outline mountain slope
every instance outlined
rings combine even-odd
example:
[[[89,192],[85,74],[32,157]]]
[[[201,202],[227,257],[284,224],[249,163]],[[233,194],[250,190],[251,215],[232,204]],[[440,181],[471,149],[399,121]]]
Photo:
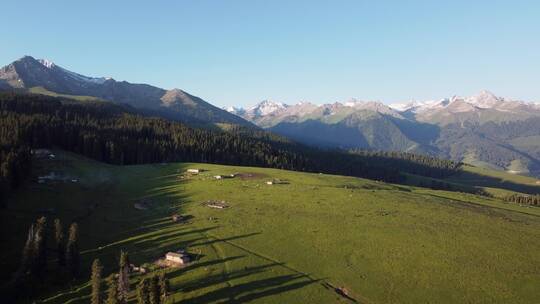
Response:
[[[246,111],[236,110],[237,114],[264,128],[307,144],[328,147],[355,148],[421,153],[508,171],[514,173],[536,175],[540,174],[540,106],[536,104],[502,98],[487,91],[483,91],[476,95],[468,97],[455,97],[439,100],[385,105],[379,102],[363,102],[355,99],[340,103],[317,105],[309,103],[301,103],[294,105],[284,105],[277,102],[270,106],[267,101],[252,108],[256,109],[262,106],[270,111],[257,115],[246,115]]]
[[[496,96],[490,92],[485,90],[476,95],[468,97],[461,97],[455,96],[437,101],[417,102],[413,102],[406,104],[392,104],[391,107],[403,113],[404,116],[420,121],[440,125],[442,126],[455,123],[463,123],[467,122],[481,124],[489,122],[503,122],[523,120],[533,117],[540,117],[540,107],[533,103],[526,103],[522,101],[510,100]]]
[[[253,125],[239,117],[222,110],[208,103],[200,98],[189,94],[179,89],[167,90],[145,84],[135,84],[103,77],[97,78],[81,75],[65,69],[47,60],[37,60],[30,56],[26,56],[0,69],[0,89],[10,88],[24,90],[39,90],[56,94],[78,96],[88,96],[118,103],[125,103],[137,108],[150,110],[161,116],[186,122],[207,123],[229,123],[249,126]]]

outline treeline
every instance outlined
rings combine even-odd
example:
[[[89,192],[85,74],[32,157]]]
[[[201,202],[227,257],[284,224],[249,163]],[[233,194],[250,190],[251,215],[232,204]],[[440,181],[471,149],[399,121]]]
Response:
[[[453,174],[460,168],[461,163],[443,159],[422,155],[403,152],[383,151],[370,151],[354,149],[349,152],[358,155],[377,163],[383,163],[390,167],[399,168],[400,171],[436,178],[443,178]]]
[[[91,270],[91,278],[90,282],[91,288],[91,295],[90,304],[124,304],[129,302],[130,298],[130,275],[131,267],[127,252],[121,251],[120,258],[119,269],[117,273],[113,273],[105,280],[103,280],[103,267],[99,259],[94,259]],[[136,291],[136,296],[137,304],[161,304],[166,303],[169,292],[169,282],[163,271],[158,274],[153,274],[149,277],[144,277],[140,278]],[[103,294],[103,286],[106,281],[108,287],[106,291],[106,298]]]
[[[81,279],[81,265],[79,233],[79,227],[77,223],[72,223],[69,228],[67,238],[64,233],[63,226],[59,219],[55,219],[53,227],[49,226],[47,218],[43,216],[30,225],[22,253],[20,265],[18,269],[14,274],[11,281],[0,289],[2,303],[12,303],[31,298],[44,289],[49,288],[51,282],[57,285],[62,286],[77,280]],[[133,266],[130,262],[127,252],[121,250],[118,271],[111,273],[107,279],[103,280],[103,267],[99,259],[94,259],[91,270],[91,304],[108,304],[129,303],[130,294],[130,276]],[[166,302],[169,290],[169,283],[163,271],[148,277],[142,277],[137,288],[137,303],[144,304],[161,304]],[[108,286],[105,297],[103,287],[106,282]]]
[[[0,207],[2,207],[5,196],[13,189],[19,187],[25,177],[30,173],[31,165],[31,161],[30,148],[26,145],[20,145],[17,143],[10,143],[2,141],[4,139],[2,135],[0,138]]]
[[[505,198],[506,201],[516,203],[523,205],[538,206],[540,206],[540,194],[534,195],[513,194],[506,197]]]
[[[400,171],[440,178],[454,172],[458,165],[451,162],[403,153],[373,152],[346,153],[341,151],[324,151],[297,144],[267,132],[234,127],[226,131],[192,128],[178,122],[140,115],[132,108],[105,102],[73,102],[69,100],[39,95],[0,93],[0,143],[12,151],[21,151],[15,162],[11,156],[2,181],[10,187],[15,186],[27,170],[18,168],[30,168],[29,149],[57,147],[104,162],[121,165],[179,161],[186,162],[203,162],[223,164],[268,167],[291,170],[356,176],[392,182],[400,181]],[[8,164],[6,155],[1,165]]]
[[[32,296],[49,283],[64,284],[78,278],[80,274],[80,264],[79,231],[77,223],[72,223],[69,228],[67,238],[64,233],[63,225],[59,219],[55,219],[53,227],[49,225],[46,217],[40,217],[35,222],[30,225],[21,254],[20,264],[17,270],[14,274],[10,282],[3,286],[1,292],[6,296],[2,299],[8,303],[18,298]]]

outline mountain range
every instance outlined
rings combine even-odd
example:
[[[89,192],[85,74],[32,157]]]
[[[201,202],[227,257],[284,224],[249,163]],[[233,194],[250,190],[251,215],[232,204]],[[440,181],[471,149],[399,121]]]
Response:
[[[266,100],[248,109],[236,108],[228,108],[227,110],[246,119],[263,128],[307,144],[330,148],[365,149],[412,152],[436,156],[516,173],[537,175],[540,171],[540,104],[498,97],[489,91],[483,91],[471,97],[456,96],[434,101],[396,103],[387,105],[377,101],[364,101],[353,99],[347,101],[320,105],[304,102],[292,105]]]
[[[136,84],[123,81],[119,81],[106,77],[89,77],[68,70],[48,60],[42,59],[36,59],[30,56],[25,56],[0,69],[0,89],[10,89],[21,91],[73,98],[81,100],[90,99],[96,99],[125,104],[171,119],[200,124],[208,124],[225,123],[252,126],[250,123],[239,117],[212,105],[200,98],[179,89],[168,90],[146,84]]]
[[[387,105],[377,101],[364,101],[356,99],[320,105],[304,102],[292,105],[266,100],[248,109],[236,107],[221,109],[180,89],[168,90],[146,84],[136,84],[105,77],[89,77],[66,69],[48,60],[25,56],[0,69],[0,89],[27,92],[57,96],[80,100],[99,100],[128,105],[143,112],[197,126],[241,125],[256,129],[261,128],[305,144],[327,148],[356,149],[367,149],[389,151],[402,151],[429,155],[522,174],[540,175],[540,104],[503,98],[486,91],[470,97],[453,97],[432,101],[414,101]]]

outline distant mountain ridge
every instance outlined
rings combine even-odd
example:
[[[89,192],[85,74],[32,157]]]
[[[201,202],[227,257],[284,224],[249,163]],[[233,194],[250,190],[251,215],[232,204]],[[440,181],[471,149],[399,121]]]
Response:
[[[167,90],[146,84],[135,84],[124,81],[117,81],[108,77],[89,77],[65,69],[46,59],[36,59],[30,56],[25,56],[0,69],[0,89],[12,89],[30,91],[37,91],[41,93],[52,93],[65,95],[93,97],[108,101],[127,104],[140,109],[150,110],[167,118],[197,123],[228,123],[249,126],[253,125],[239,117],[212,105],[200,98],[178,89]]]
[[[540,104],[502,98],[488,91],[483,91],[470,97],[454,97],[433,101],[416,101],[386,105],[377,101],[363,101],[355,99],[327,104],[317,105],[307,102],[290,105],[266,100],[248,109],[234,108],[231,112],[253,122],[261,127],[304,143],[324,147],[356,148],[419,153],[508,170],[514,173],[540,174],[540,128],[535,128],[540,120]],[[513,128],[525,129],[531,126],[525,138],[514,132],[510,136],[506,136]],[[494,130],[498,129],[500,134],[496,137]]]

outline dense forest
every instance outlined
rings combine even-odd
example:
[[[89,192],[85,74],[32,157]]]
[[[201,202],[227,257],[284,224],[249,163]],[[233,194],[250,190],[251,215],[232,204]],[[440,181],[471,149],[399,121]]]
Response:
[[[435,177],[443,177],[453,173],[460,166],[454,162],[404,153],[327,151],[304,146],[264,131],[243,127],[231,127],[226,131],[190,127],[182,123],[143,115],[130,107],[106,102],[79,102],[47,96],[11,93],[0,93],[0,185],[3,194],[16,187],[30,170],[31,149],[57,147],[108,163],[122,165],[179,161],[268,167],[311,172],[320,172],[355,176],[395,182],[400,179],[400,171]]]

